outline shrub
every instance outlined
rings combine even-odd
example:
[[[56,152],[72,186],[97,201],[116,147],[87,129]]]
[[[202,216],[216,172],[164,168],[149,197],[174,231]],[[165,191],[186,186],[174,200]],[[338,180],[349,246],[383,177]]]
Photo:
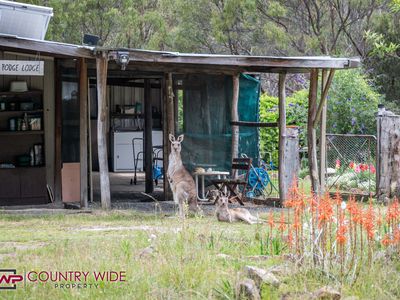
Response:
[[[300,147],[305,146],[306,142],[307,119],[308,99],[308,90],[300,90],[287,97],[286,109],[287,117],[287,124],[299,126],[300,131],[299,135],[300,141]],[[260,130],[261,142],[260,144],[262,157],[266,160],[271,159],[266,154],[272,154],[272,159],[275,164],[277,164],[278,158],[278,128],[263,128]],[[278,122],[279,113],[278,104],[278,98],[264,94],[260,98],[260,118],[261,122]]]
[[[373,84],[361,71],[361,70],[354,70],[337,71],[328,95],[328,107],[327,130],[330,133],[337,133],[344,134],[348,133],[359,134],[376,134],[376,123],[375,114],[377,110],[377,106],[381,99],[381,95],[377,93]]]
[[[348,133],[359,134],[376,134],[376,125],[375,114],[377,110],[377,106],[380,101],[382,96],[377,93],[373,84],[360,70],[342,70],[336,72],[327,98],[328,102],[327,113],[327,132],[344,134]],[[298,125],[300,130],[299,137],[300,147],[306,146],[307,142],[306,138],[307,126],[308,92],[308,88],[296,92],[287,98],[287,125]],[[271,159],[267,154],[272,154],[272,160],[276,165],[278,160],[278,128],[262,128],[260,132],[261,140],[261,155],[266,160]],[[279,117],[278,106],[278,98],[264,94],[260,98],[260,120],[263,122],[277,122]]]

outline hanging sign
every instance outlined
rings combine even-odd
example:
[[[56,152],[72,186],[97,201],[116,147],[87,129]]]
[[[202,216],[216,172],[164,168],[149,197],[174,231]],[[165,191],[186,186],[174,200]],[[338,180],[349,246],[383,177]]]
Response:
[[[44,61],[32,61],[12,60],[0,60],[0,75],[6,75],[39,76],[43,76],[44,74]]]

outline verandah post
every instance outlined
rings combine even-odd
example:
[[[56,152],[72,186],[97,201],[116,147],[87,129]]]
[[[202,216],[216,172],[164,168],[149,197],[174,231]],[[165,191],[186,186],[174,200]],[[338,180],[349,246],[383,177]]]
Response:
[[[279,193],[280,201],[282,205],[287,198],[287,192],[288,188],[285,184],[285,158],[286,136],[286,93],[285,89],[286,77],[286,73],[279,73],[279,82],[278,86],[279,92],[278,91],[279,103],[279,124],[278,122],[279,128]]]
[[[315,194],[320,194],[320,183],[318,169],[317,151],[316,130],[314,126],[314,122],[316,115],[317,96],[318,82],[318,69],[311,69],[310,80],[309,97],[308,106],[308,116],[307,131],[308,153],[308,158],[310,174],[311,178],[312,190]]]
[[[233,93],[232,97],[231,118],[232,122],[236,122],[239,121],[238,109],[239,91],[239,78],[240,74],[237,74],[233,75]],[[232,147],[231,154],[232,160],[238,157],[239,153],[239,126],[237,125],[232,125]],[[237,175],[236,171],[231,176],[235,178]]]
[[[111,203],[110,186],[108,165],[107,144],[107,115],[108,111],[106,97],[107,78],[108,58],[106,52],[100,52],[96,59],[97,81],[98,107],[97,131],[98,137],[98,154],[100,177],[101,199],[101,204],[103,209],[111,209]]]

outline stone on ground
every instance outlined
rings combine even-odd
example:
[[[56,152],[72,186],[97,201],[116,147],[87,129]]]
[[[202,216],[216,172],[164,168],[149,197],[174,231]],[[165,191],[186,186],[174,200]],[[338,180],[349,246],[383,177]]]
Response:
[[[245,271],[248,277],[254,280],[256,284],[259,288],[263,283],[271,285],[275,287],[279,287],[280,283],[281,282],[277,279],[275,275],[271,273],[264,269],[259,268],[252,266],[245,266]]]
[[[246,278],[238,283],[237,287],[237,291],[238,299],[259,300],[261,299],[259,291],[254,281],[251,279]]]
[[[341,293],[337,290],[329,286],[324,286],[313,293],[313,297],[314,299],[325,300],[340,300],[341,298]]]

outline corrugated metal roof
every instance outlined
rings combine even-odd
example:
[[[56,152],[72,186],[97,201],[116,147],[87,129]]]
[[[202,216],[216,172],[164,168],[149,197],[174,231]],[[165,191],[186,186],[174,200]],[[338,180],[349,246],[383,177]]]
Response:
[[[95,58],[97,52],[107,52],[110,60],[116,60],[119,52],[128,52],[132,64],[139,68],[144,68],[166,70],[170,68],[178,70],[185,68],[218,68],[222,70],[232,71],[277,72],[283,71],[294,72],[303,72],[309,69],[316,68],[330,68],[337,69],[356,68],[360,66],[361,62],[359,58],[339,58],[327,56],[282,57],[270,56],[223,55],[219,54],[209,54],[187,53],[121,48],[94,47],[49,41],[44,41],[0,34],[0,47],[18,50],[47,53],[56,56],[67,56],[72,57]]]

